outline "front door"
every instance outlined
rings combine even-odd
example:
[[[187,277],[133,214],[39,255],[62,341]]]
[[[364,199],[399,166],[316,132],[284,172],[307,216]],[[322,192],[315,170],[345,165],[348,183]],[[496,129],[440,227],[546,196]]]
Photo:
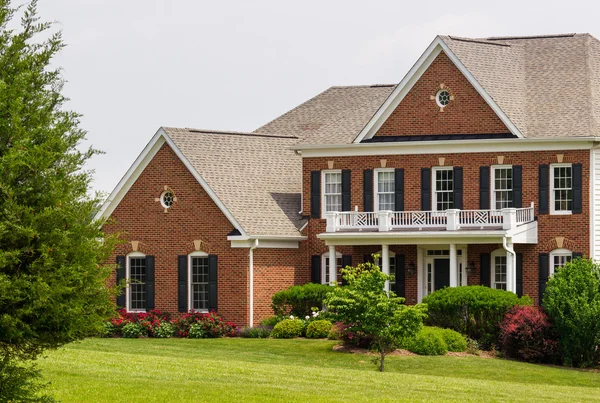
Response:
[[[450,259],[441,259],[437,258],[439,259],[434,259],[434,291],[446,287],[450,286]]]

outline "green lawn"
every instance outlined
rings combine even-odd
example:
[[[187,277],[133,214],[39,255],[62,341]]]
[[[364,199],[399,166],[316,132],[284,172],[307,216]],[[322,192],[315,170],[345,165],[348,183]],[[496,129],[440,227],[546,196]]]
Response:
[[[89,339],[50,353],[38,362],[46,379],[50,381],[49,392],[64,402],[214,402],[218,401],[253,402],[278,402],[427,401],[444,402],[498,401],[565,402],[600,401],[600,373],[532,365],[504,360],[473,357],[424,357],[412,356],[392,357],[388,359],[385,373],[376,372],[369,356],[332,352],[332,341],[231,339],[191,340],[186,339]]]

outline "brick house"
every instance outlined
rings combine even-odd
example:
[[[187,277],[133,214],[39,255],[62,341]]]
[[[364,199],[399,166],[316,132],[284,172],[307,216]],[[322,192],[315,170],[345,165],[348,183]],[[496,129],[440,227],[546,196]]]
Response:
[[[104,230],[121,233],[127,242],[115,251],[117,266],[113,281],[125,278],[132,281],[116,303],[134,312],[155,308],[174,313],[216,309],[228,319],[242,325],[252,325],[271,314],[270,299],[273,293],[296,283],[341,281],[339,267],[362,262],[379,252],[382,271],[395,274],[395,281],[387,286],[413,304],[440,287],[481,284],[531,296],[536,302],[555,269],[579,254],[600,259],[600,42],[586,33],[550,36],[471,39],[438,35],[398,85],[333,87],[250,133],[160,128],[101,208],[97,218],[109,218]]]

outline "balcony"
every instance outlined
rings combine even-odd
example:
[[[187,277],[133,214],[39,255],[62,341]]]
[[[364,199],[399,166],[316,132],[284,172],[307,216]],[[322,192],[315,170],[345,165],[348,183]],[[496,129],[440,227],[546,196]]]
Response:
[[[510,230],[520,226],[534,221],[534,205],[532,202],[529,208],[507,208],[499,210],[465,210],[451,209],[443,211],[416,211],[342,212],[332,212],[327,214],[327,225],[326,232],[331,233],[346,231],[374,231],[383,232],[405,230],[453,231],[464,229]]]

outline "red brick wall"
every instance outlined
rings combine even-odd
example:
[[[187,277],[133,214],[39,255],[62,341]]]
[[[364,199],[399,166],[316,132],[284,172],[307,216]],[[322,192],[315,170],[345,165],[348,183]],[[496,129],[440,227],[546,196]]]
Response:
[[[439,166],[439,158],[445,158],[445,166],[463,166],[463,201],[464,209],[479,209],[479,166],[497,165],[497,155],[504,155],[504,165],[522,165],[523,195],[522,200],[524,208],[534,201],[538,223],[538,233],[539,243],[535,245],[516,245],[514,250],[524,254],[524,292],[537,300],[538,288],[538,253],[548,252],[556,248],[555,237],[566,237],[565,247],[573,251],[589,255],[590,236],[589,225],[589,187],[584,185],[582,195],[582,214],[564,215],[539,215],[537,211],[538,205],[538,165],[557,163],[557,154],[563,154],[564,158],[563,162],[582,163],[582,182],[588,184],[590,179],[589,162],[589,150],[565,150],[559,151],[488,153],[416,155],[384,155],[361,157],[347,157],[303,158],[304,208],[305,213],[310,213],[310,171],[328,169],[328,161],[334,161],[334,169],[351,169],[351,207],[358,206],[359,211],[365,211],[362,204],[363,194],[363,170],[381,168],[380,159],[386,159],[388,168],[405,168],[405,211],[421,210],[421,168]],[[326,224],[324,219],[311,219],[307,228],[309,237],[308,255],[320,254],[328,251],[328,247],[315,236],[325,231]],[[497,246],[470,247],[468,251],[468,261],[474,261],[478,267],[479,253],[487,253],[497,248]],[[337,247],[342,253],[353,254],[353,247]],[[469,283],[479,283],[479,273],[469,277]],[[407,285],[407,297],[412,298],[408,290],[412,289]],[[481,247],[488,252],[480,252]],[[358,255],[363,255],[362,248]]]
[[[434,134],[479,134],[506,133],[510,132],[485,101],[446,55],[442,51],[415,84],[374,136],[400,136]],[[441,112],[435,99],[430,99],[440,90],[440,83],[444,86],[454,98]]]
[[[166,143],[145,169],[111,215],[114,222],[104,228],[109,233],[120,231],[126,243],[117,248],[111,262],[115,261],[116,255],[126,255],[132,251],[131,241],[139,241],[139,250],[146,254],[155,256],[155,304],[157,309],[177,315],[178,305],[177,280],[177,255],[186,255],[194,250],[194,240],[202,240],[201,251],[218,255],[218,312],[227,319],[241,325],[248,324],[248,277],[249,257],[247,248],[231,248],[226,235],[233,230],[233,226]],[[255,318],[259,320],[270,314],[270,298],[272,293],[293,284],[302,283],[311,275],[305,264],[300,264],[301,249],[256,249],[255,254]],[[159,201],[155,201],[164,190],[165,186],[169,187],[178,199],[165,213]],[[115,283],[114,275],[110,282]]]

